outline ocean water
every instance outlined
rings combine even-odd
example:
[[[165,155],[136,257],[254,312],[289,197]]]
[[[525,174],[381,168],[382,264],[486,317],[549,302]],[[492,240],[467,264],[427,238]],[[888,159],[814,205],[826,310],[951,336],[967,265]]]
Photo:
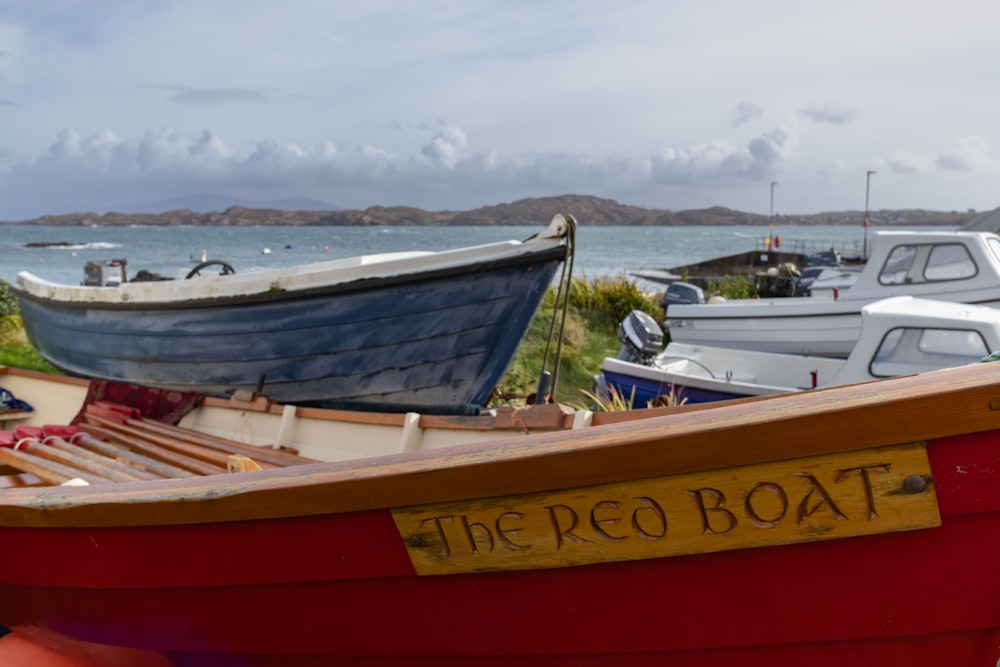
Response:
[[[14,282],[19,271],[28,271],[51,282],[80,284],[85,263],[94,259],[127,259],[129,277],[141,269],[172,277],[182,277],[203,258],[225,260],[239,272],[257,271],[372,253],[414,250],[442,250],[512,239],[522,240],[541,230],[542,226],[430,227],[64,227],[0,225],[0,280]],[[633,271],[664,269],[763,247],[769,227],[583,227],[577,229],[574,275],[586,277],[626,274]],[[861,226],[774,226],[782,250],[809,252],[835,248],[860,253],[866,240]],[[28,243],[66,243],[58,246],[26,247]]]

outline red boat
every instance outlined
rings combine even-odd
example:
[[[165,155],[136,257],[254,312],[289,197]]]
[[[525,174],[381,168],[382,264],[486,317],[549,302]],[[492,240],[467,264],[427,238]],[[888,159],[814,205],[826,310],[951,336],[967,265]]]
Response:
[[[92,478],[90,486],[33,486],[0,490],[0,536],[6,566],[0,574],[0,623],[32,642],[109,666],[503,665],[991,665],[1000,659],[1000,387],[996,365],[976,365],[882,381],[743,401],[590,427],[352,460],[307,462],[271,448],[236,456],[244,471],[120,482]],[[120,445],[160,427],[145,418],[103,406],[82,422],[84,444],[101,436]],[[12,456],[28,453],[46,438],[40,433]],[[74,440],[70,430],[52,430],[56,441]]]

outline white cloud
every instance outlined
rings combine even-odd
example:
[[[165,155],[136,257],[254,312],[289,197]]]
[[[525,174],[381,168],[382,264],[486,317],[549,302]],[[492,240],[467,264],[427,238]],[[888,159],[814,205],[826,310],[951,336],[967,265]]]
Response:
[[[818,5],[769,0],[758,3],[669,3],[635,0],[612,4],[595,0],[493,3],[429,0],[419,6],[388,0],[353,3],[295,0],[272,3],[183,0],[142,3],[110,0],[98,3],[0,2],[0,220],[8,210],[113,206],[123,200],[178,197],[194,192],[316,197],[349,206],[401,203],[436,209],[483,205],[531,196],[578,192],[669,209],[721,205],[761,212],[768,180],[782,182],[782,210],[807,212],[855,201],[858,180],[870,167],[880,170],[879,203],[892,207],[991,208],[1000,169],[990,150],[1000,139],[993,113],[1000,96],[994,82],[1000,47],[992,35],[1000,9],[975,0],[954,0],[946,7],[923,0],[903,15],[893,4],[848,0]],[[948,188],[935,187],[946,175]]]
[[[977,136],[965,137],[956,140],[935,159],[935,164],[939,167],[947,170],[967,172],[986,165],[992,161],[989,142],[985,138]]]
[[[434,163],[449,169],[454,169],[468,142],[465,132],[458,127],[448,126],[441,129],[422,150],[422,154],[431,159]]]
[[[922,155],[909,151],[894,151],[887,157],[887,162],[891,170],[898,173],[907,174],[913,174],[925,172],[930,170],[934,163],[933,156]]]

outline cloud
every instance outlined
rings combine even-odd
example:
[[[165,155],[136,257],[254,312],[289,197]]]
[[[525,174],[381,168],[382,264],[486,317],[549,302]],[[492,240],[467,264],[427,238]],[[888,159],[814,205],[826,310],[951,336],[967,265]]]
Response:
[[[958,138],[944,151],[935,159],[935,165],[942,169],[952,171],[969,172],[990,162],[990,147],[988,142],[985,138],[977,136]]]
[[[432,206],[440,199],[497,197],[509,192],[518,197],[574,191],[612,196],[614,187],[638,191],[664,185],[688,188],[708,180],[726,183],[752,181],[776,168],[792,155],[796,141],[793,132],[782,127],[760,134],[742,147],[723,141],[702,142],[683,148],[666,148],[650,158],[601,157],[563,152],[511,156],[498,150],[473,151],[465,130],[453,125],[440,126],[414,154],[399,154],[382,147],[367,144],[341,147],[330,141],[307,144],[273,138],[235,147],[213,132],[185,133],[168,126],[128,139],[107,131],[84,137],[74,130],[63,130],[38,161],[13,165],[6,180],[0,178],[0,194],[19,197],[36,196],[43,184],[58,179],[63,191],[118,198],[126,190],[158,197],[174,196],[185,188],[214,189],[236,193],[254,190],[329,197],[331,191],[351,200],[341,205],[371,205],[389,197]]]
[[[700,143],[682,149],[666,148],[652,159],[652,177],[657,183],[686,184],[704,183],[706,178],[726,182],[759,179],[792,155],[796,142],[794,133],[790,129],[779,128],[764,133],[750,140],[744,149],[724,141],[715,141]]]
[[[605,157],[561,152],[511,156],[496,149],[475,152],[464,129],[453,125],[439,125],[413,153],[398,153],[376,145],[339,146],[330,141],[305,144],[272,137],[236,146],[213,132],[187,133],[168,126],[133,137],[122,137],[108,130],[87,136],[73,130],[63,130],[37,161],[13,163],[0,177],[0,199],[8,210],[26,210],[43,200],[50,214],[57,206],[49,184],[57,183],[61,210],[106,210],[123,201],[154,201],[193,192],[218,192],[236,196],[272,197],[309,196],[360,209],[377,203],[414,205],[428,208],[480,206],[484,203],[575,191],[616,198],[619,192],[654,190],[664,183],[683,188],[705,174],[746,172],[753,169],[755,159],[748,148],[740,150],[718,141],[652,159]]]
[[[732,126],[736,127],[762,116],[763,110],[759,105],[749,102],[740,102],[737,106],[733,114]]]
[[[434,163],[449,169],[454,169],[458,162],[459,157],[467,146],[467,138],[465,132],[456,127],[444,127],[432,139],[430,143],[424,146],[421,151],[423,155],[431,159]]]
[[[812,105],[798,111],[798,115],[819,123],[825,123],[835,125],[845,125],[855,120],[860,117],[860,113],[857,109],[844,108],[828,103],[821,105]]]
[[[166,99],[170,102],[178,104],[212,106],[221,106],[231,104],[262,103],[271,102],[270,96],[263,90],[252,88],[229,87],[211,88],[193,88],[182,86],[158,86],[173,93]]]
[[[901,150],[892,152],[887,159],[889,167],[893,172],[904,174],[913,174],[926,172],[930,170],[934,163],[934,157],[923,155],[909,151],[903,151]]]
[[[795,138],[791,131],[779,128],[765,133],[751,141],[748,146],[748,150],[756,163],[762,166],[771,166],[790,156],[796,143]]]
[[[969,136],[956,139],[946,148],[938,153],[920,153],[904,150],[893,151],[887,160],[890,168],[894,172],[908,174],[928,173],[938,170],[967,173],[981,171],[992,166],[995,161],[992,157],[989,143],[985,138],[978,136]]]

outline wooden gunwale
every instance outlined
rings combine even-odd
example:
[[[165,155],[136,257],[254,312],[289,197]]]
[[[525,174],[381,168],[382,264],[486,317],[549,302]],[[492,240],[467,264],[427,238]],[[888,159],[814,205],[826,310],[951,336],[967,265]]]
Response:
[[[842,452],[1000,428],[1000,384],[990,363],[864,384],[798,393],[661,417],[578,430],[513,437],[501,445],[484,443],[339,463],[321,463],[235,475],[78,488],[12,489],[4,492],[5,505],[0,506],[0,526],[104,526],[177,525],[331,514],[563,489]],[[156,504],[155,517],[136,508]],[[936,391],[926,392],[931,381]]]

